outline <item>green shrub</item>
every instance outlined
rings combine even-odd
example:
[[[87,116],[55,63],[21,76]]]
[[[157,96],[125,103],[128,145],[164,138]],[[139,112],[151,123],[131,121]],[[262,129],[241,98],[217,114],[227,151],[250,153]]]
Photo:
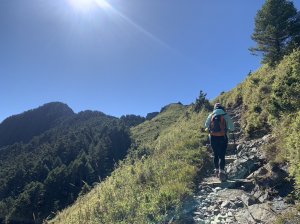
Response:
[[[284,129],[284,145],[286,150],[287,158],[290,164],[290,171],[293,176],[295,176],[295,179],[298,186],[300,186],[300,111],[294,114],[290,114],[286,119],[288,120]]]

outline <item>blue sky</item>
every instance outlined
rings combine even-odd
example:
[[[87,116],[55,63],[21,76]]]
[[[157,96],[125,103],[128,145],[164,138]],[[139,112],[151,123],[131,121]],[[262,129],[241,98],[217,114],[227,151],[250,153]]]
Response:
[[[260,65],[260,58],[251,55],[247,49],[255,44],[250,37],[254,28],[254,17],[264,2],[263,0],[227,0],[106,0],[110,7],[99,7],[92,5],[84,10],[71,4],[69,0],[0,0],[0,75],[1,79],[0,98],[1,102],[0,121],[7,117],[36,107],[48,102],[59,101],[66,103],[76,112],[88,109],[97,110],[111,115],[136,114],[145,116],[148,112],[159,111],[164,105],[179,101],[185,104],[193,103],[200,90],[205,90],[211,100],[221,92],[229,90],[245,79],[249,71],[258,69]],[[294,1],[295,5],[299,8],[299,1]]]

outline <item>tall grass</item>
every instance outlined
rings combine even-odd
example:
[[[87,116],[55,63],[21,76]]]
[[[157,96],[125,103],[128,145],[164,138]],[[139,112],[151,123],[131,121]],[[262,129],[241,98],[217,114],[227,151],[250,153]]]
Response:
[[[74,205],[64,210],[48,223],[69,223],[67,224],[92,223],[162,223],[175,216],[180,216],[180,209],[184,202],[192,193],[195,188],[195,181],[200,169],[203,169],[204,160],[207,156],[203,146],[201,147],[206,140],[206,134],[199,131],[203,124],[207,113],[204,111],[198,114],[194,113],[190,107],[185,107],[177,105],[169,108],[154,119],[133,129],[132,131],[138,144],[132,151],[128,158],[119,164],[117,169],[104,181],[98,185],[88,194],[78,199]],[[143,154],[145,147],[149,148],[148,152]],[[152,127],[156,124],[156,128]]]
[[[232,90],[218,97],[215,101],[220,101],[227,106],[234,106],[241,105],[243,109],[242,114],[242,125],[248,137],[257,137],[267,133],[272,133],[275,141],[266,147],[268,159],[278,162],[286,161],[290,166],[290,174],[296,179],[297,187],[300,188],[300,114],[300,50],[295,50],[293,53],[285,57],[277,67],[271,68],[265,65],[246,79],[245,81]]]

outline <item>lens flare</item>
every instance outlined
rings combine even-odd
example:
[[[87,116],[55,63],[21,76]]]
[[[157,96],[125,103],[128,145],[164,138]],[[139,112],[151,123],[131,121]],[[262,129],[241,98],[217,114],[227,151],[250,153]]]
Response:
[[[179,53],[160,39],[150,32],[141,26],[139,25],[127,16],[120,11],[115,8],[106,0],[68,0],[73,7],[78,10],[85,13],[90,12],[91,10],[96,8],[101,9],[107,12],[111,15],[115,15],[122,19],[136,29],[142,33],[146,36],[165,48],[172,51],[177,54]]]
[[[69,0],[70,5],[76,9],[76,10],[83,11],[89,11],[92,7],[93,9],[94,4],[94,0]]]
[[[95,4],[99,6],[99,7],[103,9],[107,9],[112,8],[110,4],[105,0],[93,0]]]
[[[103,9],[107,9],[111,8],[111,6],[107,1],[103,0],[68,0],[71,6],[77,10],[79,10],[77,11],[87,12],[96,7]]]

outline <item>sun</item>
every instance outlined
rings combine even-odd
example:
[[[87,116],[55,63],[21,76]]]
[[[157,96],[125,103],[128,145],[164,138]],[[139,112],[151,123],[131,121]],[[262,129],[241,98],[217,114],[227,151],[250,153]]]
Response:
[[[83,11],[87,11],[91,9],[92,7],[93,9],[94,1],[95,0],[69,0],[69,2],[73,8],[77,9],[75,10]]]
[[[103,9],[110,9],[113,7],[105,0],[93,0],[95,4],[99,7]]]
[[[107,9],[111,8],[111,5],[105,0],[68,0],[72,7],[79,11],[86,12],[90,11],[92,9],[97,7],[103,9]]]

